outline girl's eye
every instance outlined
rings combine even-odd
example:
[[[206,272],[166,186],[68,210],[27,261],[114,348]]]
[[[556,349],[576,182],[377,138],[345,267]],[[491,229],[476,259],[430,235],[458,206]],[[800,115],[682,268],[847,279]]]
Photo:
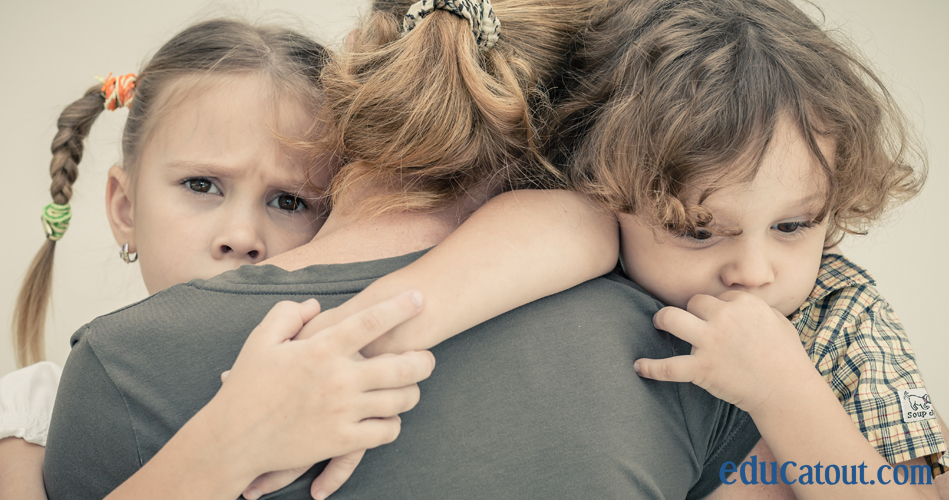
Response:
[[[282,194],[269,203],[270,206],[283,210],[293,212],[308,209],[306,202],[301,198],[288,194]]]
[[[201,193],[212,194],[220,194],[220,190],[214,184],[210,179],[204,178],[192,178],[184,181],[184,185],[193,191]]]

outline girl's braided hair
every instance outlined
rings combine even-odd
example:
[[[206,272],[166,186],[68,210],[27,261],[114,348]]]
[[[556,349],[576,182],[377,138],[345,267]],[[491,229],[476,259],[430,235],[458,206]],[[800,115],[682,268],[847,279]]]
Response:
[[[123,166],[133,178],[140,154],[161,115],[173,109],[175,99],[183,90],[177,83],[188,77],[199,79],[209,76],[256,74],[267,76],[275,89],[275,94],[286,93],[296,98],[316,115],[320,102],[320,74],[329,54],[323,47],[302,34],[277,26],[255,26],[238,20],[216,19],[194,25],[180,32],[159,49],[138,75],[122,138]],[[43,359],[45,318],[49,299],[56,242],[48,238],[31,264],[18,296],[14,313],[13,339],[18,366],[24,366]],[[58,131],[52,143],[53,157],[50,166],[52,199],[62,206],[69,202],[83,152],[83,143],[93,123],[105,107],[106,98],[98,85],[88,89],[81,98],[65,108],[58,121]]]

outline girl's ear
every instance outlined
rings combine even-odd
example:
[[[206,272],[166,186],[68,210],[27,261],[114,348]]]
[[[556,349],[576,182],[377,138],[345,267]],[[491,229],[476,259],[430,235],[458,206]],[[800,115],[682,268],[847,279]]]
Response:
[[[131,188],[129,176],[120,166],[115,165],[110,168],[107,181],[106,202],[107,214],[113,234],[118,245],[129,244],[129,252],[136,252],[134,234],[134,223],[132,203],[130,198]]]

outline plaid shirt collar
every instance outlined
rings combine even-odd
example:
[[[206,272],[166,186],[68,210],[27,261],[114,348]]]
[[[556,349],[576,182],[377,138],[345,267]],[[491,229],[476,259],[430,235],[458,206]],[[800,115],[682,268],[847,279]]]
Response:
[[[855,264],[840,254],[825,254],[822,258],[821,264],[815,285],[805,302],[789,317],[790,321],[795,324],[816,304],[832,293],[847,287],[864,285],[875,286],[875,281],[866,270]]]

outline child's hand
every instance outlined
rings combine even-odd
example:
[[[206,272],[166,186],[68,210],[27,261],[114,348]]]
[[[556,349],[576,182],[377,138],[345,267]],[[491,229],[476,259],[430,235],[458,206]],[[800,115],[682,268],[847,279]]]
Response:
[[[768,405],[772,399],[795,389],[795,382],[814,374],[815,370],[800,342],[797,331],[789,321],[759,298],[745,292],[729,291],[718,296],[696,295],[687,303],[687,310],[671,307],[662,308],[653,318],[657,329],[664,330],[692,344],[692,354],[659,360],[639,359],[634,366],[639,376],[663,381],[690,382],[702,387],[715,397],[727,401],[752,414]]]
[[[400,421],[396,415],[413,407],[418,400],[417,382],[430,374],[434,364],[430,352],[416,352],[365,359],[357,352],[366,344],[419,312],[422,303],[407,294],[402,294],[299,341],[289,341],[319,310],[315,301],[277,304],[249,337],[224,385],[208,408],[219,410],[211,420],[228,425],[220,431],[226,436],[244,436],[239,441],[252,450],[242,456],[253,456],[264,470],[304,468],[323,459],[390,442],[398,435]],[[226,418],[220,415],[237,413],[245,418]],[[241,428],[227,433],[236,424]]]
[[[397,321],[388,321],[375,312],[385,305],[395,302],[405,302],[407,294],[402,294],[377,305],[351,315],[340,314],[339,307],[306,320],[306,325],[291,335],[296,342],[305,342],[327,330],[339,328],[340,325],[357,321],[365,327],[365,323],[374,324],[377,331],[375,337],[384,334],[408,318],[401,318]],[[311,484],[311,496],[318,500],[324,499],[339,489],[352,474],[366,450],[362,449],[332,458],[324,470]],[[289,485],[310,468],[312,464],[285,470],[277,470],[260,475],[244,490],[243,495],[247,500],[253,500]],[[371,358],[383,363],[386,359],[404,357],[405,355],[384,354]],[[358,319],[368,315],[377,318],[367,322]],[[230,372],[224,372],[222,376],[222,382],[227,380]],[[418,311],[420,304],[416,304],[416,310],[408,314],[413,317]],[[360,360],[365,358],[357,354]]]
[[[323,500],[338,490],[352,474],[360,462],[366,450],[359,450],[340,456],[332,458],[323,470],[311,485],[310,493],[314,500]],[[243,497],[248,500],[256,500],[262,496],[278,490],[290,484],[310,468],[306,466],[300,468],[281,471],[276,471],[261,475],[248,486],[243,493]]]
[[[342,456],[336,457],[330,460],[326,467],[314,481],[311,485],[311,496],[316,500],[323,500],[336,491],[348,480],[360,462],[364,455],[366,450],[358,450]]]

